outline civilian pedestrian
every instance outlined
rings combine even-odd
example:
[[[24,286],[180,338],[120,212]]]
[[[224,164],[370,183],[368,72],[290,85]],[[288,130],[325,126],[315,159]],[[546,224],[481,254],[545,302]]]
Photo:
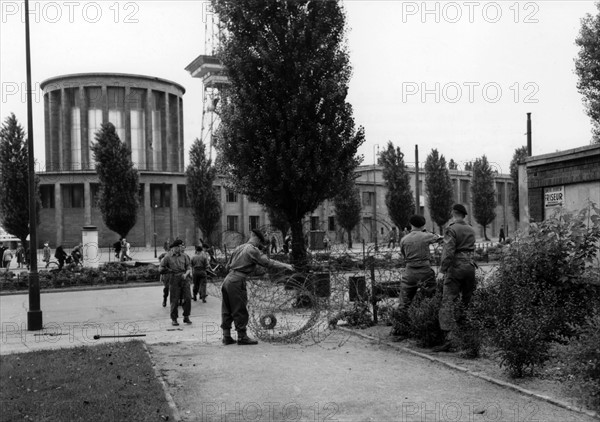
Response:
[[[44,244],[43,253],[43,262],[45,262],[46,263],[45,268],[47,269],[49,265],[50,261],[51,254],[51,250],[49,246],[49,242],[47,240]]]

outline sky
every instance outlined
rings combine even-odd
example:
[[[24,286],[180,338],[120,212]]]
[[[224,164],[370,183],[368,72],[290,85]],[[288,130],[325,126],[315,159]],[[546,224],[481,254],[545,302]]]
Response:
[[[357,153],[364,157],[363,164],[373,164],[375,155],[391,142],[405,153],[405,162],[414,165],[416,144],[421,165],[433,148],[461,167],[467,162],[486,155],[493,168],[506,174],[515,149],[526,144],[526,113],[532,113],[532,151],[536,155],[589,145],[591,125],[578,92],[574,64],[579,48],[574,44],[584,15],[598,13],[593,1],[463,1],[449,2],[344,0],[347,19],[347,43],[353,74],[349,88],[348,102],[353,105],[355,124],[365,128],[366,141]],[[43,99],[39,84],[48,78],[71,73],[104,72],[142,74],[171,80],[185,87],[184,103],[184,142],[187,154],[193,142],[202,132],[203,87],[200,79],[192,78],[184,68],[197,56],[205,53],[205,22],[210,14],[209,2],[203,1],[144,0],[140,1],[32,1],[30,5],[31,46],[35,156],[40,163],[44,163],[44,144]],[[27,128],[24,6],[22,1],[0,0],[0,118],[4,120],[13,111],[23,127]]]

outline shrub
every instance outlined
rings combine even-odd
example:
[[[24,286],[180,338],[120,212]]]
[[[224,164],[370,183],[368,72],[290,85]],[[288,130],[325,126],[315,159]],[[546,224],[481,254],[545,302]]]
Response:
[[[329,320],[329,325],[336,325],[338,320],[346,321],[349,326],[360,328],[365,328],[374,325],[371,311],[367,302],[362,302],[355,302],[352,308],[340,311],[340,312]]]
[[[442,289],[438,288],[433,296],[429,297],[425,296],[421,291],[418,291],[411,305],[408,309],[408,320],[410,336],[416,340],[418,345],[422,347],[431,347],[442,343],[444,339],[444,334],[439,325],[438,317],[442,299]],[[400,326],[402,325],[402,321],[398,321]]]
[[[574,329],[575,335],[567,345],[558,346],[565,364],[563,371],[569,380],[568,385],[571,389],[577,392],[585,401],[588,407],[598,410],[600,409],[600,311],[596,311],[594,315],[587,318],[584,324]]]

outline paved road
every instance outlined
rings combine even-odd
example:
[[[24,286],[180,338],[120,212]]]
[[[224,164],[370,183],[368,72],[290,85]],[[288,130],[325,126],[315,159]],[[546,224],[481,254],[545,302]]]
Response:
[[[111,338],[94,340],[94,335],[142,334],[177,406],[183,421],[327,421],[589,421],[593,419],[517,393],[386,346],[336,331],[319,343],[277,345],[262,343],[257,346],[221,346],[219,325],[220,305],[218,298],[210,296],[207,304],[192,302],[192,326],[181,325],[181,330],[172,331],[167,309],[161,307],[161,286],[155,285],[142,287],[42,294],[41,303],[45,330],[41,333],[26,331],[28,295],[0,296],[0,354],[126,340]]]

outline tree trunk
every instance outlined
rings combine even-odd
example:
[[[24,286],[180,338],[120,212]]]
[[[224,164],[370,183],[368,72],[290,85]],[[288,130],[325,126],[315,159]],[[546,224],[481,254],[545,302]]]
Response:
[[[292,235],[292,241],[291,262],[293,265],[300,268],[305,267],[307,263],[306,250],[303,232],[302,222],[300,221],[290,222]]]
[[[351,230],[347,230],[348,236],[348,248],[351,249],[352,249],[352,237]]]
[[[486,225],[483,226],[484,234],[484,238],[486,241],[490,241],[489,240],[486,233]]]

